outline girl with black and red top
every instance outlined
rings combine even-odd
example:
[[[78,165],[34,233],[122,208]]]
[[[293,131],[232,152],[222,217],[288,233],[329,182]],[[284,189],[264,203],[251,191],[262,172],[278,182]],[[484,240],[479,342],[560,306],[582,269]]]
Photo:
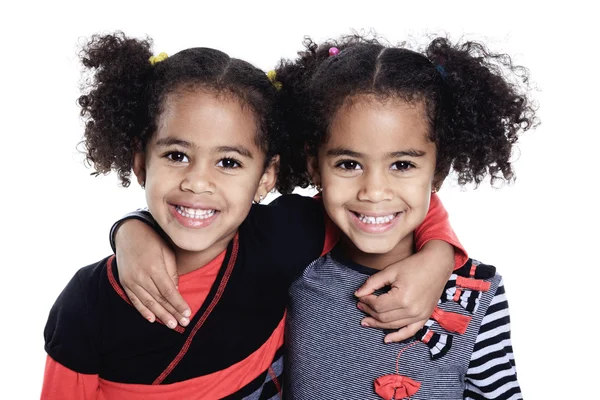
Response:
[[[92,37],[82,51],[82,63],[92,74],[79,101],[86,124],[84,142],[88,160],[100,175],[114,170],[128,187],[132,170],[145,191],[149,212],[137,218],[151,217],[170,246],[166,254],[176,261],[180,292],[190,308],[181,318],[184,326],[176,326],[166,319],[161,323],[147,324],[129,301],[134,292],[120,283],[123,266],[113,255],[79,270],[53,305],[44,334],[48,356],[41,399],[202,399],[235,398],[269,399],[281,393],[283,366],[283,336],[288,286],[311,261],[330,250],[336,239],[319,200],[287,194],[266,207],[258,204],[275,186],[285,192],[291,187],[288,178],[286,139],[276,105],[279,93],[263,71],[212,48],[189,48],[169,57],[164,54],[152,57],[150,40],[136,40],[119,33]],[[454,248],[434,238],[460,246],[448,224],[446,213],[436,197],[423,233],[417,236],[418,247],[424,249],[412,260],[432,272],[442,287],[454,264]],[[145,241],[155,235],[151,228],[128,221],[121,228],[124,234],[130,227],[144,233],[131,240],[117,239],[118,254],[130,269],[148,260],[162,257],[151,250],[132,256],[136,241]],[[387,295],[388,311],[374,314],[385,325],[418,321],[430,306],[408,316],[401,308],[406,301]],[[403,264],[391,265],[379,279],[397,286],[426,279]],[[372,304],[378,299],[364,299]]]

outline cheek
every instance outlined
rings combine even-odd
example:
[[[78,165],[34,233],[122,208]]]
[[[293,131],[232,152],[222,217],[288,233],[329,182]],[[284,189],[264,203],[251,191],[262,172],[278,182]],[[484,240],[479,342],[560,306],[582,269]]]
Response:
[[[255,194],[257,189],[257,185],[251,185],[246,182],[243,182],[237,185],[226,186],[227,196],[231,204],[240,205],[245,207],[252,203]]]
[[[428,210],[432,187],[432,183],[431,179],[417,179],[405,185],[400,196],[411,208],[415,210],[419,209],[424,210]]]
[[[251,173],[243,173],[238,176],[232,177],[223,176],[220,184],[221,192],[230,205],[246,209],[250,207],[256,193],[262,175],[255,171]]]
[[[357,182],[353,179],[342,178],[334,175],[324,175],[322,178],[323,194],[322,194],[324,206],[328,213],[333,214],[339,212],[339,208],[344,206],[346,203],[356,199],[358,192]]]
[[[167,187],[171,187],[179,183],[178,173],[175,169],[166,167],[157,163],[149,163],[146,168],[146,173],[145,186],[146,190],[157,191],[165,190]]]

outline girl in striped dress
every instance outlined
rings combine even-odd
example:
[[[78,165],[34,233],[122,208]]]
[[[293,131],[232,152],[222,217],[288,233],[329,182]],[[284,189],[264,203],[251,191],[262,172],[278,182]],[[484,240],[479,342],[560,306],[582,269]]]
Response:
[[[298,185],[314,184],[320,191],[325,210],[341,232],[340,242],[330,253],[313,262],[291,286],[286,335],[286,397],[293,399],[492,399],[521,399],[510,337],[508,306],[501,277],[492,266],[470,259],[458,266],[451,276],[430,319],[413,338],[389,346],[383,343],[385,331],[377,329],[364,330],[352,323],[364,313],[373,311],[363,304],[354,305],[355,290],[367,278],[389,264],[411,256],[415,251],[415,238],[429,209],[431,194],[439,190],[451,169],[461,185],[481,182],[488,176],[492,184],[513,179],[510,155],[520,133],[536,124],[535,111],[526,92],[527,70],[512,64],[509,56],[489,53],[482,44],[470,42],[455,45],[445,38],[436,38],[421,52],[381,44],[376,40],[353,36],[319,44],[308,40],[296,61],[282,61],[276,73],[282,88],[282,107],[300,158],[294,165]],[[390,294],[398,290],[391,284]]]

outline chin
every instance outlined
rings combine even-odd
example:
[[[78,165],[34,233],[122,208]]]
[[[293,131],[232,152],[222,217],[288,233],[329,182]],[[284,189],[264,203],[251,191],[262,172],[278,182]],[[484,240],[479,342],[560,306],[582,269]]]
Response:
[[[190,252],[198,252],[206,250],[213,242],[209,243],[205,241],[191,238],[181,239],[171,236],[171,240],[176,247],[182,250]]]
[[[368,254],[386,254],[390,252],[395,248],[398,243],[397,242],[387,241],[383,244],[381,239],[375,239],[371,240],[362,240],[352,241],[355,246],[362,252]]]

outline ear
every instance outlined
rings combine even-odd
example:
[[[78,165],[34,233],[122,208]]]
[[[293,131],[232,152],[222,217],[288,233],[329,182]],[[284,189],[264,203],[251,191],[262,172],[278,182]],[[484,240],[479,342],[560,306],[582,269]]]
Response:
[[[146,162],[145,152],[135,152],[134,155],[133,171],[137,178],[137,181],[143,189],[145,187],[146,175],[145,160]]]
[[[315,156],[309,155],[307,158],[307,170],[312,182],[314,186],[321,186],[321,176],[318,165],[318,158]]]
[[[254,202],[258,203],[265,198],[268,193],[272,191],[275,186],[277,179],[277,175],[279,170],[280,158],[278,154],[270,160],[269,164],[262,175],[257,189],[254,198]]]

